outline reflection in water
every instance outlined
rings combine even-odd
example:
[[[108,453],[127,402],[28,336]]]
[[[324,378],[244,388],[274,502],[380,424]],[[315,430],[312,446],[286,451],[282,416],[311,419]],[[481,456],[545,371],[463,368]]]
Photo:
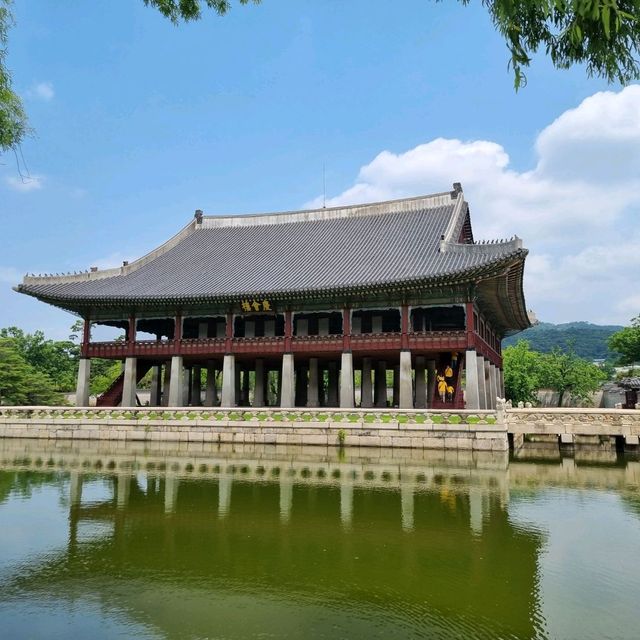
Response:
[[[451,452],[369,450],[343,453],[315,448],[189,446],[185,448],[120,446],[0,441],[0,579],[6,587],[0,601],[0,624],[15,638],[33,636],[33,619],[48,627],[47,637],[90,635],[94,637],[225,638],[378,638],[519,638],[569,637],[579,627],[581,637],[601,637],[608,624],[612,637],[635,638],[635,607],[616,606],[614,618],[591,600],[587,610],[556,586],[567,575],[554,575],[556,565],[565,566],[571,545],[558,554],[556,524],[570,511],[575,519],[561,530],[596,522],[605,495],[608,518],[616,523],[625,553],[639,552],[637,499],[640,475],[636,460],[604,467],[510,461],[504,456]],[[25,512],[33,512],[45,503],[49,523],[26,546],[18,541]],[[640,595],[640,581],[630,569],[622,577],[631,602]],[[593,547],[590,572],[597,594],[598,549]],[[582,552],[589,549],[590,530],[580,530]],[[599,617],[598,635],[590,635],[589,615]],[[583,577],[578,566],[571,565],[576,586]],[[613,513],[625,513],[627,519],[615,520]],[[565,533],[562,544],[573,539]]]

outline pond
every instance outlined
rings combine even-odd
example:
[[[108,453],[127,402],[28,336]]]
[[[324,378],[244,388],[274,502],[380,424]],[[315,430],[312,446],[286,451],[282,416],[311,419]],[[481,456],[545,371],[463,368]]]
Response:
[[[461,452],[200,445],[182,446],[0,440],[0,626],[3,638],[443,638],[638,638],[637,604],[640,599],[640,461],[610,453],[563,458],[555,451],[539,459]]]

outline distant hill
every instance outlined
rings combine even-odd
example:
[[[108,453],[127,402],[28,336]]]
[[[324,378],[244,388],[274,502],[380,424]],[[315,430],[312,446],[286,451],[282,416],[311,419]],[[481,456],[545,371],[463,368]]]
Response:
[[[612,325],[597,325],[586,322],[572,322],[563,324],[540,323],[511,337],[506,338],[503,342],[503,346],[513,345],[519,340],[527,340],[530,344],[532,349],[542,352],[550,352],[554,347],[567,348],[572,342],[574,350],[578,356],[591,360],[604,358],[609,359],[615,359],[615,354],[609,351],[607,341],[610,335],[623,328],[622,326]]]

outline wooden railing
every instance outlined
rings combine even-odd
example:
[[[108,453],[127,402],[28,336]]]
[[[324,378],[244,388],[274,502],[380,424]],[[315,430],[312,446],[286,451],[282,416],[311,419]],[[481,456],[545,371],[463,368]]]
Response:
[[[152,359],[157,358],[165,359],[174,355],[198,357],[219,357],[225,354],[230,346],[230,352],[236,354],[271,354],[276,355],[285,353],[285,336],[265,336],[263,337],[234,337],[229,342],[224,338],[210,338],[155,341],[151,340],[128,342],[119,341],[105,342],[92,342],[83,346],[83,356],[94,358],[116,358],[135,357]],[[431,331],[407,333],[408,348],[415,351],[444,351],[451,350],[462,351],[466,349],[467,334],[464,330],[458,331]],[[331,335],[291,336],[291,352],[302,354],[340,354],[343,349],[343,337],[340,333]],[[350,338],[351,347],[354,352],[379,351],[399,351],[403,344],[403,335],[399,332],[355,334]],[[491,348],[482,341],[480,351],[484,354]],[[494,358],[500,359],[499,355],[494,352]]]

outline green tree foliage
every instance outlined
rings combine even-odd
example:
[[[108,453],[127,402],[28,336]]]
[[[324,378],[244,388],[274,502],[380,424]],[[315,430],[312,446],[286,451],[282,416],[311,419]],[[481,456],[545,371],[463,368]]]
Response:
[[[543,50],[557,68],[566,69],[576,64],[584,64],[588,75],[604,78],[609,82],[627,83],[640,78],[640,0],[482,0],[495,28],[505,40],[509,53],[509,65],[514,75],[514,85],[517,90],[526,84],[525,69],[530,65],[532,57],[538,50]],[[20,98],[13,90],[10,74],[5,65],[8,29],[12,26],[11,0],[0,0],[0,152],[17,148],[29,130],[26,117]],[[143,0],[146,5],[155,9],[176,24],[200,19],[205,9],[209,9],[220,15],[226,14],[232,6],[231,0]],[[240,4],[258,4],[261,0],[236,0]],[[466,5],[471,0],[458,0]]]
[[[37,331],[32,334],[25,333],[22,329],[13,326],[8,328],[0,329],[0,337],[12,339],[21,356],[36,370],[48,376],[54,384],[56,389],[62,391],[69,391],[75,389],[79,354],[79,346],[70,340],[64,341],[55,341],[46,339],[43,331]]]
[[[0,152],[15,148],[23,139],[29,130],[27,120],[20,97],[13,91],[11,74],[5,65],[7,50],[8,32],[13,23],[10,7],[11,0],[0,0]]]
[[[611,336],[609,340],[609,347],[620,354],[620,364],[632,364],[640,361],[640,316],[631,320],[631,326],[622,329]]]
[[[568,393],[574,399],[584,403],[588,401],[590,396],[608,377],[604,370],[588,361],[578,357],[571,348],[564,350],[556,348],[549,354],[540,353],[531,349],[528,342],[521,340],[516,345],[507,347],[503,351],[504,380],[506,397],[514,402],[535,402],[539,389],[551,389],[559,393],[558,406],[562,406],[563,399]]]
[[[0,404],[11,405],[37,405],[60,404],[62,399],[50,377],[35,368],[24,358],[15,340],[11,338],[0,337]]]
[[[605,372],[597,366],[585,360],[578,357],[572,349],[566,351],[555,349],[549,354],[543,354],[540,381],[543,388],[549,388],[559,393],[558,406],[562,406],[564,398],[568,393],[574,399],[583,403],[588,402],[591,394],[597,390],[607,377]]]
[[[520,340],[515,345],[506,347],[503,351],[503,363],[505,392],[506,398],[515,403],[522,402],[535,402],[537,391],[541,388],[542,354],[532,350],[529,343],[524,340]]]
[[[529,66],[533,54],[542,49],[548,56],[556,68],[567,69],[576,64],[585,64],[588,75],[604,78],[609,82],[627,83],[639,77],[638,54],[640,50],[640,0],[482,0],[496,29],[505,39],[510,55],[510,66],[514,74],[514,82],[516,90],[526,83],[524,69]],[[471,0],[461,0],[465,5]]]

